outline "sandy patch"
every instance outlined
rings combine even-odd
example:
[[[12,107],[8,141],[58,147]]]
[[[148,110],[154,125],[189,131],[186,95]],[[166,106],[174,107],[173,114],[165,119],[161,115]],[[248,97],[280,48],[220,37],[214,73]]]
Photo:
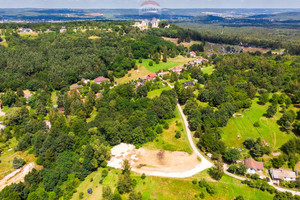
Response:
[[[243,115],[238,113],[234,114],[233,113],[233,117],[238,118],[243,118]]]
[[[272,49],[257,48],[255,47],[242,47],[244,53],[250,52],[251,53],[256,53],[254,52],[258,51],[262,53],[266,53]]]
[[[111,149],[112,159],[108,162],[108,166],[116,168],[122,168],[123,161],[126,159],[130,162],[133,171],[140,173],[145,173],[146,175],[168,177],[175,177],[180,178],[189,177],[200,172],[202,170],[201,166],[201,162],[198,161],[196,154],[190,155],[188,153],[184,152],[177,151],[173,152],[162,150],[147,150],[142,148],[136,149],[134,145],[126,144],[122,143]]]
[[[17,183],[22,182],[24,181],[24,177],[36,166],[34,162],[32,162],[28,164],[23,166],[23,167],[14,171],[6,176],[2,179],[0,181],[0,191],[5,187],[13,183]]]

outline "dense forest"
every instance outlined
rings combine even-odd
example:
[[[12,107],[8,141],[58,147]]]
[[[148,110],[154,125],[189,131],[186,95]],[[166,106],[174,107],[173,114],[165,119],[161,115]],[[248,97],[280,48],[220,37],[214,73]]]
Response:
[[[2,92],[10,88],[14,90],[18,88],[34,90],[47,87],[49,90],[60,89],[76,82],[82,78],[91,79],[101,76],[109,77],[112,81],[114,77],[123,77],[128,71],[136,66],[134,59],[159,57],[163,55],[170,57],[174,57],[183,51],[183,47],[178,47],[174,44],[156,36],[139,32],[136,29],[129,26],[114,24],[110,26],[100,21],[99,29],[95,30],[87,30],[83,23],[81,27],[87,31],[79,30],[75,31],[72,27],[79,24],[73,23],[66,34],[61,34],[54,32],[40,34],[35,37],[23,37],[14,32],[4,31],[5,37],[8,47],[0,46],[1,57],[0,59],[1,71],[0,76],[2,80],[0,87]],[[100,38],[93,40],[89,39],[89,36],[97,36]],[[12,28],[18,28],[13,24],[8,24]],[[36,24],[29,24],[35,28]],[[2,25],[6,29],[8,25]],[[56,29],[60,26],[56,24]],[[47,27],[48,24],[42,25]]]
[[[1,142],[5,142],[15,136],[19,141],[16,150],[23,151],[28,150],[36,156],[36,163],[43,166],[41,171],[34,170],[25,176],[25,183],[14,184],[0,191],[0,199],[12,200],[23,199],[57,199],[61,196],[69,200],[80,181],[99,167],[105,167],[107,162],[110,158],[110,146],[125,142],[139,146],[146,142],[153,141],[161,132],[166,119],[174,117],[174,110],[177,102],[176,93],[172,91],[165,91],[158,97],[151,99],[142,96],[147,96],[147,89],[139,88],[135,89],[134,84],[123,84],[109,90],[109,85],[104,85],[104,91],[101,96],[96,97],[95,93],[89,85],[84,87],[88,92],[83,103],[80,92],[73,90],[69,92],[61,92],[58,99],[58,104],[64,105],[65,113],[49,107],[51,101],[49,91],[39,90],[29,100],[29,105],[36,110],[30,114],[28,110],[19,100],[19,96],[14,96],[17,94],[6,92],[5,98],[15,102],[4,118],[4,122],[7,126],[1,136]],[[87,120],[94,108],[99,112],[89,123]],[[14,166],[20,167],[26,163],[16,160]],[[43,119],[48,115],[51,126],[47,126]],[[21,89],[18,94],[22,94]]]

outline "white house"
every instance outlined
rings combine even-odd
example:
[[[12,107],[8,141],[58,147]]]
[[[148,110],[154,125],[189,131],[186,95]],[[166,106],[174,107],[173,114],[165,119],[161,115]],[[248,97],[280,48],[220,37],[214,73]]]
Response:
[[[252,174],[254,174],[258,172],[262,172],[264,168],[263,166],[263,162],[260,162],[256,161],[251,157],[246,159],[243,162],[243,164],[247,166],[247,173]]]
[[[280,180],[291,182],[291,181],[295,181],[296,179],[296,173],[290,170],[281,169],[277,169],[271,168],[270,170],[270,174],[274,183],[279,184],[280,182]]]

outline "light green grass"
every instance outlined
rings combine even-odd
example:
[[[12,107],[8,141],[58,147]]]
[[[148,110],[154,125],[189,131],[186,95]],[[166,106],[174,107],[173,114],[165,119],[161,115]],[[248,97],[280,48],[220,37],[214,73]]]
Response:
[[[160,96],[160,93],[161,95],[162,91],[167,90],[171,90],[171,88],[169,87],[163,87],[165,88],[158,89],[148,92],[148,93],[147,97],[152,98]]]
[[[253,200],[258,199],[270,200],[274,197],[267,192],[263,192],[257,189],[251,188],[246,185],[240,183],[240,181],[225,175],[219,182],[211,180],[206,171],[204,171],[192,177],[180,179],[153,177],[146,177],[145,179],[141,179],[140,175],[132,172],[132,178],[136,180],[137,184],[135,188],[135,192],[141,192],[143,200],[157,199],[158,200],[194,200],[196,195],[200,194],[202,191],[205,195],[205,199],[212,200],[231,200],[240,195],[242,195],[247,200]],[[99,184],[102,169],[99,170],[91,174],[81,183],[77,189],[77,193],[74,194],[72,200],[78,200],[80,191],[84,193],[83,199],[89,200],[102,199],[102,186],[110,186],[113,192],[115,190],[119,175],[122,171],[114,169],[110,170],[109,175],[104,180],[103,185]],[[199,182],[200,178],[204,178],[216,189],[216,194],[212,196],[208,194],[204,188],[200,188],[197,184],[193,184],[192,180],[196,178]],[[89,188],[93,189],[93,194],[86,194]],[[128,195],[122,195],[122,199],[128,198]],[[89,181],[93,177],[93,182]]]
[[[57,98],[56,94],[56,91],[53,91],[51,94],[51,100],[53,105],[57,105],[57,101],[56,96]]]
[[[165,130],[164,128],[164,132],[160,135],[152,142],[147,143],[142,147],[147,149],[154,150],[161,149],[171,151],[184,151],[190,154],[192,153],[192,151],[189,144],[186,131],[184,126],[183,119],[182,119],[180,114],[178,108],[176,108],[175,113],[175,118],[166,121],[169,123],[169,129]],[[181,138],[177,139],[175,137],[175,131],[177,130],[181,131]],[[177,120],[177,125],[176,123]]]
[[[202,70],[204,74],[208,74],[208,75],[212,74],[214,70],[215,70],[213,65],[209,65],[211,66],[205,67],[204,66]]]
[[[165,70],[179,65],[181,64],[177,62],[173,63],[175,62],[170,62],[170,61],[165,63],[163,62],[159,62],[161,63],[157,64],[154,62],[153,61],[153,66],[149,66],[149,62],[153,60],[149,59],[143,59],[143,62],[139,64],[145,67],[150,71],[154,73],[158,72],[160,70]]]
[[[293,133],[288,134],[284,132],[280,131],[279,126],[276,122],[282,115],[282,113],[278,112],[276,114],[273,118],[267,118],[263,116],[268,108],[269,104],[261,105],[257,104],[257,100],[254,100],[251,108],[239,113],[243,114],[243,118],[236,118],[232,117],[229,121],[226,127],[222,128],[224,134],[222,134],[222,139],[228,146],[241,147],[244,140],[248,138],[255,138],[260,137],[260,132],[264,140],[269,143],[271,147],[277,148],[281,146],[291,138],[295,137]],[[259,121],[260,127],[255,128],[252,123],[257,122],[255,121]],[[236,137],[239,135],[241,136],[240,140]]]
[[[154,61],[153,64],[153,66],[149,66],[149,61],[151,61],[151,59],[144,59],[143,58],[142,63],[138,63],[136,64],[141,65],[145,67],[150,71],[154,73],[158,72],[160,70],[166,70],[174,67],[177,66],[188,63],[190,61],[195,60],[195,58],[189,58],[181,56],[178,56],[174,58],[168,58],[166,63],[162,62],[161,62],[158,64],[157,65]]]

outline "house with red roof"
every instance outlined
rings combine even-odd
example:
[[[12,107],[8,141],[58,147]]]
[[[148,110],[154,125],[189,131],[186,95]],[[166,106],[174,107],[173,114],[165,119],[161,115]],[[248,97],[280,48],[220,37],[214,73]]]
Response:
[[[251,157],[246,159],[243,162],[243,164],[247,166],[248,170],[247,168],[247,173],[252,174],[254,174],[258,172],[262,172],[264,168],[263,166],[263,162],[260,162],[256,161]]]
[[[80,80],[86,84],[91,80],[83,78]]]
[[[62,112],[63,114],[65,111],[64,107],[60,107],[59,109],[58,107],[58,111]]]
[[[150,74],[140,78],[140,80],[147,81],[148,80],[152,80],[156,78],[158,76],[154,73]]]
[[[179,73],[183,70],[184,66],[182,65],[178,66],[168,69],[171,71],[176,72],[174,73]]]
[[[100,76],[96,78],[95,77],[94,81],[97,85],[98,84],[108,81],[108,79],[102,76]]]

